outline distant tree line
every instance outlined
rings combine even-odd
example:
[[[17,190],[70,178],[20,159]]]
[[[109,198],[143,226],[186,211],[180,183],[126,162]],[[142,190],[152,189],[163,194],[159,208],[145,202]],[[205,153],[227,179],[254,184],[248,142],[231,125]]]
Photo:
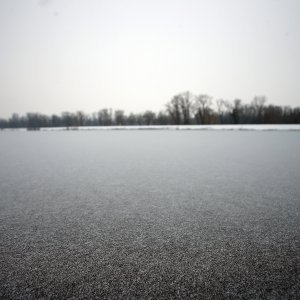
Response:
[[[142,113],[131,113],[127,115],[123,110],[102,109],[95,113],[87,114],[82,111],[73,112],[64,112],[59,115],[52,114],[51,116],[38,113],[28,113],[24,116],[20,116],[15,113],[8,119],[0,119],[0,128],[20,128],[37,129],[41,127],[68,127],[91,126],[108,126],[143,125],[165,125],[218,124],[300,124],[300,107],[292,108],[288,106],[266,105],[266,97],[262,96],[256,96],[250,104],[243,103],[241,99],[236,99],[231,102],[221,99],[214,100],[211,96],[205,94],[195,95],[189,92],[185,92],[176,95],[166,104],[166,108],[158,113],[148,110]]]

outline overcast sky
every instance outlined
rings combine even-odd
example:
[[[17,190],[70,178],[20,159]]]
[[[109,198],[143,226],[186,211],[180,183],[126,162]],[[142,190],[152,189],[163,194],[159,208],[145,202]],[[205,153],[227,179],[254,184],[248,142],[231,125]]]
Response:
[[[80,110],[90,113],[105,107],[119,108],[128,111],[140,112],[148,109],[159,111],[173,95],[188,90],[196,94],[205,93],[214,97],[229,100],[239,97],[245,102],[250,102],[255,95],[266,95],[269,103],[296,106],[300,106],[300,0],[109,0],[0,0],[0,117],[8,117],[12,113],[39,112],[48,114]]]

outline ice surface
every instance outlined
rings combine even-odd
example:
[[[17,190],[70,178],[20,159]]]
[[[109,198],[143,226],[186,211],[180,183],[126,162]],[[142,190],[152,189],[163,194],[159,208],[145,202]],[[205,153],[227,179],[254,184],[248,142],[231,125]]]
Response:
[[[0,299],[226,299],[300,299],[300,151],[299,131],[192,131],[171,130],[135,131],[104,131],[9,132],[4,130],[0,135],[1,152],[0,159]]]

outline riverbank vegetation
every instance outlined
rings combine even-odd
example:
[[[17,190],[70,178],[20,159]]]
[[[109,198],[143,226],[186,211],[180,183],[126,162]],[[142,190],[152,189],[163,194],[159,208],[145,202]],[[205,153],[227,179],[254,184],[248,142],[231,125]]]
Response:
[[[262,96],[256,96],[250,104],[245,103],[240,99],[236,99],[230,102],[222,99],[215,100],[210,96],[205,94],[195,95],[189,92],[185,92],[176,95],[166,104],[165,109],[157,113],[150,110],[140,113],[132,113],[126,114],[123,110],[107,108],[101,109],[97,112],[89,114],[82,111],[72,112],[64,112],[59,115],[47,115],[39,113],[29,113],[21,116],[14,112],[11,117],[7,119],[0,118],[0,128],[20,128],[37,129],[41,127],[60,127],[83,126],[112,126],[149,125],[168,125],[219,124],[300,124],[300,107],[292,108],[288,106],[282,106],[267,104],[266,97]]]

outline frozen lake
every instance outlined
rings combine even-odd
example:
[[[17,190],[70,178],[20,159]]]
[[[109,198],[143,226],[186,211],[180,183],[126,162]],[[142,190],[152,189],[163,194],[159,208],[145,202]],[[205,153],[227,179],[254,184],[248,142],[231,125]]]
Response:
[[[105,299],[186,298],[233,298],[296,299],[300,297],[300,131],[120,131],[60,131],[38,132],[6,131],[0,132],[0,250],[0,298],[97,298]]]

